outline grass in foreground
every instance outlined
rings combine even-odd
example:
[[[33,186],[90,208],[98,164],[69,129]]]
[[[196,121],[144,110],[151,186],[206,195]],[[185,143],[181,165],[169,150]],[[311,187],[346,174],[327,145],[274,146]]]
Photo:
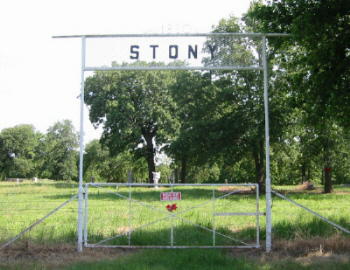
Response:
[[[64,270],[115,269],[133,269],[137,270],[156,269],[201,269],[234,269],[282,270],[308,269],[312,270],[327,269],[350,269],[350,242],[337,236],[329,239],[315,238],[306,240],[302,239],[294,241],[274,241],[274,251],[265,254],[264,249],[243,250],[231,249],[197,249],[175,250],[136,250],[114,249],[84,249],[83,253],[77,253],[74,246],[66,245],[48,246],[16,245],[1,252],[0,269],[60,269]]]
[[[36,227],[0,253],[0,269],[175,269],[346,269],[350,269],[349,261],[350,253],[349,236],[323,221],[286,201],[274,196],[273,201],[273,245],[277,249],[267,255],[262,249],[243,251],[216,249],[152,250],[90,249],[84,249],[83,255],[75,252],[77,220],[77,202],[74,201]],[[77,185],[65,183],[4,183],[0,184],[0,245],[4,243],[77,193]],[[89,240],[95,242],[118,233],[126,228],[139,226],[158,218],[154,213],[165,214],[133,204],[131,216],[129,210],[129,203],[120,199],[106,191],[96,190],[91,193],[89,216]],[[286,196],[350,230],[349,197],[350,187],[335,187],[335,194],[325,194],[314,192],[295,192],[291,189],[287,189]],[[217,217],[215,224],[228,234],[249,242],[255,237],[254,217],[236,219]],[[131,238],[134,243],[169,243],[169,220],[143,229]],[[190,243],[206,243],[212,241],[212,234],[202,229],[198,230],[189,226],[184,230],[181,219],[174,223],[177,230],[174,230],[177,243],[184,243],[191,238]],[[254,195],[231,195],[217,205],[216,211],[233,211],[240,212],[244,209],[249,212],[254,210]],[[208,204],[199,211],[183,213],[181,217],[207,228],[212,228],[213,217],[213,204]],[[187,209],[196,204],[210,200],[213,194],[211,190],[183,190],[183,200],[179,204],[180,209]],[[149,204],[160,210],[165,210],[165,205],[159,201],[159,192],[152,189],[141,189],[132,195],[134,199]],[[260,238],[265,239],[265,219],[261,217]],[[265,212],[265,197],[260,195],[260,212]],[[121,188],[117,191],[129,197],[128,191]],[[127,244],[128,238],[120,239]]]
[[[76,269],[134,269],[138,270],[149,269],[175,269],[207,270],[218,269],[244,270],[267,269],[294,270],[299,268],[308,269],[349,269],[350,264],[348,260],[345,262],[338,262],[322,260],[322,263],[312,259],[303,261],[289,258],[290,259],[273,258],[273,254],[270,258],[266,258],[265,255],[256,256],[233,255],[226,251],[218,250],[162,250],[158,251],[148,250],[136,254],[123,257],[123,258],[94,263],[79,263],[73,266],[66,268],[71,270]]]

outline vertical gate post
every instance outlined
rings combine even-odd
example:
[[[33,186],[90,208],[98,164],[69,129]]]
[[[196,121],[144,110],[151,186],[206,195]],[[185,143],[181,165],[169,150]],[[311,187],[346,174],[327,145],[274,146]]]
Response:
[[[79,185],[78,208],[78,242],[77,251],[82,253],[83,247],[83,196],[84,192],[83,185],[83,159],[84,141],[84,137],[83,139],[84,133],[84,82],[85,60],[85,46],[86,40],[85,36],[82,36],[82,57],[81,80],[81,93],[80,97],[81,101],[81,105],[80,126],[80,148],[79,171]]]
[[[266,189],[266,252],[270,252],[272,247],[271,240],[272,231],[271,220],[271,207],[272,203],[271,194],[271,190],[270,167],[270,155],[269,132],[269,114],[268,91],[267,67],[266,48],[266,35],[263,35],[262,40],[262,52],[263,56],[264,76],[264,94],[265,116],[265,130],[266,148],[265,153],[266,151],[266,183],[265,181]]]

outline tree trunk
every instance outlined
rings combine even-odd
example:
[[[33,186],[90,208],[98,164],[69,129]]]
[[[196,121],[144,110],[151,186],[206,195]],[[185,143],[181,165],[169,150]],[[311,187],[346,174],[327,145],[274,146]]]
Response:
[[[181,183],[186,183],[186,175],[187,171],[186,173],[187,167],[187,158],[185,157],[186,158],[182,158],[181,163],[182,164],[181,169]]]
[[[331,168],[331,157],[330,152],[329,141],[328,139],[324,145],[324,159],[325,169],[324,167],[325,176],[324,181],[325,179],[324,186],[324,192],[327,193],[332,193],[333,189],[332,179]]]
[[[154,155],[152,151],[152,155],[148,149],[147,157],[147,159],[149,174],[149,181],[150,183],[154,183],[153,176],[153,172],[155,172],[155,168]]]
[[[179,179],[178,176],[178,168],[176,168],[174,172],[175,174],[175,183],[177,184]]]
[[[302,182],[301,180],[302,183],[306,182],[306,162],[302,162],[301,166],[302,165],[301,171],[302,169],[302,180],[301,178]]]
[[[149,174],[148,182],[150,183],[154,183],[153,176],[153,172],[155,172],[154,152],[153,140],[153,136],[152,136],[148,134],[146,135],[144,135],[144,137],[146,141],[146,147],[147,155],[146,157],[148,166]]]
[[[255,171],[256,183],[259,184],[259,193],[264,194],[266,190],[265,180],[266,176],[264,165],[264,141],[259,141],[259,145],[254,144],[253,147],[253,154],[255,165]]]
[[[326,166],[325,169],[325,181],[324,192],[327,193],[332,193],[333,189],[332,177],[331,172],[330,166]]]

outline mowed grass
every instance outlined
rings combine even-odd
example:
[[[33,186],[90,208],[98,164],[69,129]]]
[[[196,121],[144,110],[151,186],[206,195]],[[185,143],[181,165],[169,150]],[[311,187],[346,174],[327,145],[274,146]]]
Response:
[[[171,214],[165,209],[170,202],[160,202],[160,192],[169,192],[171,188],[132,188],[131,194],[129,187],[89,188],[88,215],[88,244],[94,244],[104,241],[100,245],[109,246],[117,245],[156,246],[227,246],[247,246],[256,244],[256,216],[214,216],[213,213],[256,212],[256,198],[254,194],[228,195],[218,187],[174,187],[173,191],[182,193],[182,200],[172,202],[177,204],[178,209]],[[180,250],[144,250],[98,262],[79,262],[67,269],[231,269],[294,269],[300,267],[299,263],[290,263],[286,266],[277,262],[271,263],[254,263],[244,258],[230,257],[231,249],[195,249]],[[54,182],[30,183],[20,183],[0,182],[0,226],[1,236],[0,245],[4,244],[22,231],[76,194],[79,186],[75,183]],[[291,203],[274,195],[272,213],[273,241],[303,239],[341,237],[349,240],[349,235]],[[77,237],[77,205],[77,198],[10,245],[51,245],[64,244],[76,245]],[[293,187],[274,187],[290,198],[347,229],[350,230],[350,215],[348,210],[350,206],[350,187],[338,186],[333,194],[323,194],[319,192],[295,191]],[[266,224],[264,216],[260,216],[260,238],[264,246]],[[265,196],[260,195],[259,212],[265,212]],[[336,269],[348,269],[349,264],[341,262],[334,264]],[[216,198],[215,205],[212,198]],[[311,265],[309,269],[316,269]]]
[[[272,208],[273,220],[273,236],[277,239],[284,239],[288,240],[297,238],[318,236],[323,237],[328,237],[334,235],[339,235],[350,236],[339,229],[310,213],[286,200],[285,200],[273,194],[273,204]],[[281,186],[274,189],[281,192],[290,199],[331,221],[350,231],[350,186],[336,186],[333,194],[324,194],[321,186],[317,187],[316,190],[307,191],[299,190],[294,187],[285,187]]]
[[[248,246],[257,244],[257,216],[214,216],[214,213],[223,213],[244,212],[253,213],[257,211],[255,195],[232,195],[219,191],[220,187],[177,187],[172,190],[176,192],[181,192],[183,200],[171,202],[160,200],[160,193],[165,192],[170,192],[171,188],[159,188],[135,187],[131,190],[127,187],[120,187],[89,188],[88,213],[88,221],[87,225],[88,243],[95,244],[104,240],[103,245],[172,246]],[[2,182],[0,186],[2,195],[0,201],[0,216],[1,244],[5,243],[72,197],[77,193],[77,184],[47,182],[38,184],[30,183],[16,183]],[[77,198],[32,229],[18,240],[30,241],[37,244],[44,243],[75,243],[77,239]],[[169,204],[176,204],[178,208],[171,213],[165,208]],[[104,241],[109,238],[113,239]]]
[[[47,181],[42,183],[20,182],[22,183],[4,182],[0,182],[0,223],[1,243],[3,244],[17,235],[61,205],[77,193],[78,185],[75,183],[58,183]],[[77,200],[74,200],[28,232],[18,240],[32,241],[36,243],[52,243],[75,242],[76,238],[77,224]]]

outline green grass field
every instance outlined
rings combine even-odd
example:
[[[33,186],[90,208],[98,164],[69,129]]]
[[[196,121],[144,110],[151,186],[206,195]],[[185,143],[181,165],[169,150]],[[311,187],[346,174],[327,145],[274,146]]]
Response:
[[[158,189],[141,187],[133,188],[131,194],[128,187],[120,187],[89,188],[88,227],[88,244],[94,244],[104,241],[101,245],[106,246],[112,245],[125,246],[131,245],[142,246],[223,246],[227,247],[256,245],[257,239],[256,216],[227,216],[213,215],[213,213],[256,212],[256,198],[254,194],[236,194],[225,196],[228,192],[219,187],[175,187],[173,191],[182,193],[182,200],[172,202],[177,204],[177,210],[170,213],[165,209],[169,202],[160,201],[160,192],[169,192],[171,188],[162,188]],[[22,183],[0,182],[0,220],[1,246],[76,194],[78,187],[76,183],[53,182],[48,181],[39,183]],[[122,256],[118,256],[118,260],[108,259],[97,262],[79,262],[67,269],[185,269],[179,266],[189,260],[192,269],[280,269],[276,261],[272,264],[256,264],[241,257],[230,257],[231,249],[197,249],[169,250],[160,249],[135,251]],[[274,195],[272,211],[273,242],[294,241],[302,239],[350,239],[348,235],[324,221],[285,200]],[[77,200],[74,200],[11,244],[4,250],[9,250],[24,246],[47,247],[61,245],[76,246],[77,236]],[[318,191],[298,191],[293,187],[283,187],[279,186],[274,188],[283,192],[286,196],[345,228],[350,231],[350,215],[348,210],[350,206],[350,186],[336,186],[334,194],[323,194]],[[260,216],[260,228],[259,233],[263,248],[265,236],[265,216]],[[259,212],[265,212],[265,197],[260,195]],[[84,252],[93,252],[94,248],[85,248]],[[39,264],[39,269],[45,269],[45,264]],[[234,263],[238,268],[230,268]],[[14,263],[13,267],[22,265]],[[132,234],[128,233],[131,228]]]
[[[170,188],[162,187],[158,189],[141,187],[129,189],[128,187],[111,187],[102,189],[92,187],[89,192],[88,234],[89,242],[95,243],[107,238],[114,238],[109,241],[103,242],[109,245],[121,245],[126,246],[130,245],[143,246],[204,246],[241,246],[254,245],[254,239],[257,233],[255,216],[214,216],[213,213],[256,212],[256,204],[253,195],[249,196],[230,195],[221,191],[219,186],[214,188],[202,186],[189,187],[177,186],[172,191],[182,193],[182,200],[174,201],[178,208],[170,214],[165,206],[173,203],[166,201],[160,201],[161,192],[171,192]],[[130,236],[127,232],[130,230],[134,230]],[[130,197],[134,201],[129,201]]]

